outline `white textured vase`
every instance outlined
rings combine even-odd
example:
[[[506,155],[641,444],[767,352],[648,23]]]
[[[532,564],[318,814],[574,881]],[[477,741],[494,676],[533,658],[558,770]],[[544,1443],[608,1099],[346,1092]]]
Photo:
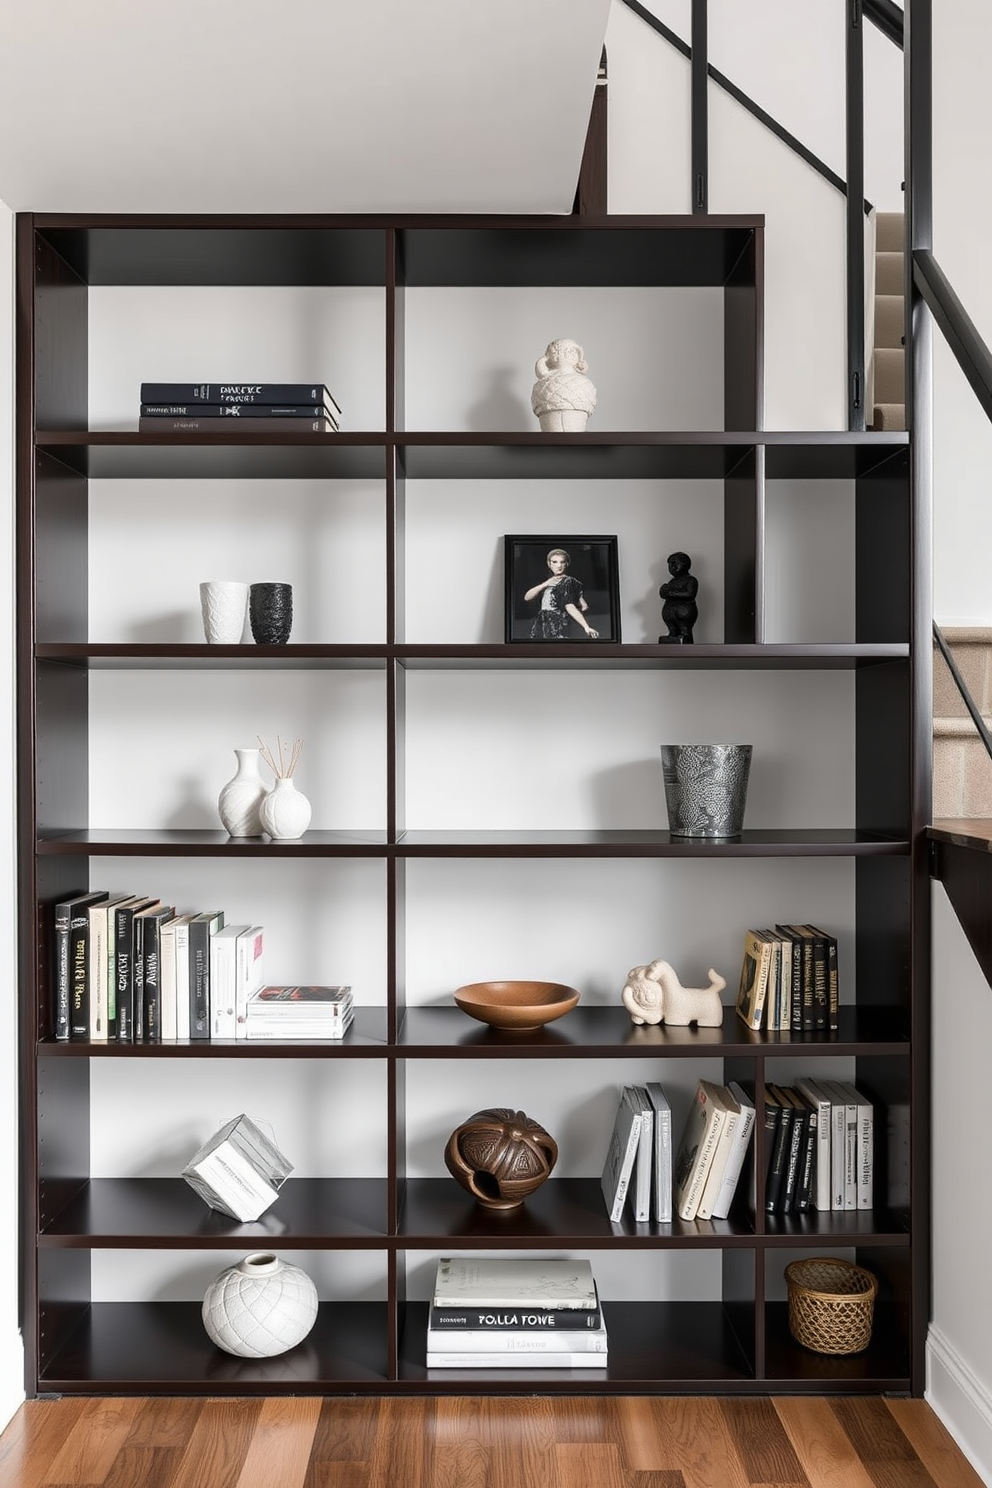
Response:
[[[250,1358],[273,1357],[286,1352],[302,1341],[312,1330],[318,1310],[317,1291],[312,1279],[301,1269],[286,1263],[270,1252],[256,1252],[248,1255],[235,1265],[222,1271],[208,1287],[203,1299],[202,1316],[205,1329],[212,1342],[229,1354]]]
[[[295,839],[301,837],[310,824],[312,809],[309,799],[297,789],[290,776],[276,779],[274,786],[263,799],[260,810],[262,830],[273,839]]]
[[[210,581],[199,584],[202,618],[207,642],[213,644],[241,644],[247,616],[249,594],[249,584],[233,581]]]
[[[218,810],[222,824],[231,837],[256,837],[262,835],[260,808],[268,787],[260,775],[260,750],[256,748],[236,748],[237,772],[222,788],[218,800]]]

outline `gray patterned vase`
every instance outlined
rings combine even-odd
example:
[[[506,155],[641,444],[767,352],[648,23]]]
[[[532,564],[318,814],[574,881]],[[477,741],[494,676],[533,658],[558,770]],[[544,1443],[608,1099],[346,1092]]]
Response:
[[[670,831],[674,836],[727,838],[741,835],[752,752],[752,745],[728,744],[673,744],[660,746]]]

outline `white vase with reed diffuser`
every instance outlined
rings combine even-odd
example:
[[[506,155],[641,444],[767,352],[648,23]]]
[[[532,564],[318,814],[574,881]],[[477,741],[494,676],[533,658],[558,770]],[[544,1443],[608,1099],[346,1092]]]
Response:
[[[263,740],[259,739],[261,756],[275,776],[274,785],[262,801],[259,812],[262,831],[274,840],[294,840],[301,837],[309,825],[313,813],[309,799],[297,789],[293,777],[304,742],[298,738],[291,748],[286,749],[277,735],[277,755],[273,756]]]

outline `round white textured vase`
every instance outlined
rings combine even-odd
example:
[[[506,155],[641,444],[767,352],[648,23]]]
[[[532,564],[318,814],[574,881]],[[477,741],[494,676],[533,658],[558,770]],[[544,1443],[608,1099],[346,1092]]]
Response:
[[[204,1326],[212,1342],[227,1353],[246,1358],[272,1357],[286,1352],[307,1337],[314,1325],[318,1308],[316,1287],[310,1277],[300,1268],[287,1264],[269,1251],[250,1254],[218,1275],[204,1294],[202,1313]]]
[[[267,787],[260,773],[260,750],[256,748],[234,749],[238,771],[222,788],[218,800],[218,810],[222,824],[231,837],[256,837],[262,835],[260,808],[267,792]]]
[[[274,786],[263,799],[260,809],[260,816],[263,831],[274,839],[297,839],[305,832],[310,823],[312,812],[311,803],[305,795],[296,789],[291,777],[281,777],[276,780]]]

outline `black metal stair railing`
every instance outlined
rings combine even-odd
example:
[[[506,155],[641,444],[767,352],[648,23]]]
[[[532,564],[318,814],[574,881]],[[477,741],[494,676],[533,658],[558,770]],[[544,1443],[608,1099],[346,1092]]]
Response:
[[[708,135],[707,82],[712,79],[763,125],[848,199],[846,241],[847,317],[847,421],[851,431],[863,431],[867,425],[865,361],[865,264],[862,213],[871,211],[871,204],[864,199],[864,90],[863,20],[871,21],[893,44],[903,47],[904,13],[892,0],[850,0],[846,10],[845,123],[847,182],[843,179],[707,60],[707,0],[691,0],[691,46],[638,0],[623,0],[624,4],[691,63],[691,211],[701,215],[708,211]]]

